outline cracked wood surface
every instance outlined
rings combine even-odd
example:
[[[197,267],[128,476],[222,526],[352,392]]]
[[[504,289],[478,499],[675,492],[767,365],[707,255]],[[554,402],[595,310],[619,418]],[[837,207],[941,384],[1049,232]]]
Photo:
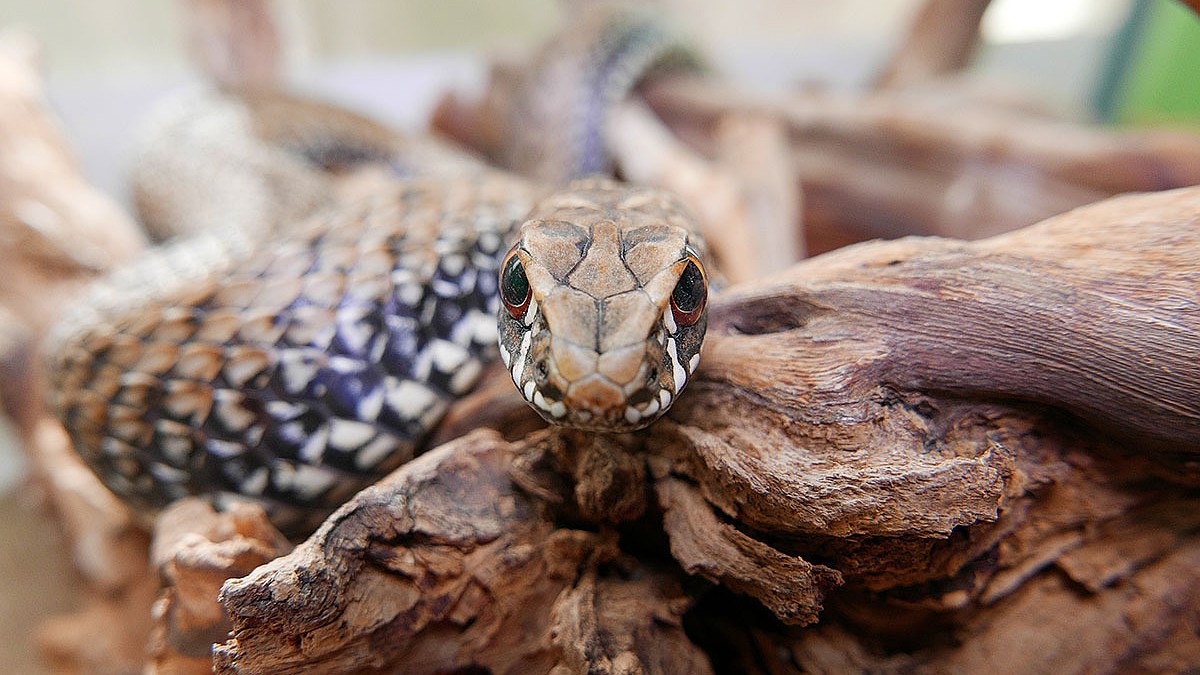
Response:
[[[505,441],[491,432],[474,432],[427,454],[354,499],[295,551],[225,585],[221,599],[233,621],[232,638],[215,652],[220,672],[296,672],[318,666],[333,672],[424,672],[475,667],[506,672],[666,672],[702,669],[792,672],[837,664],[932,673],[950,664],[971,673],[993,666],[997,646],[1042,630],[1022,620],[1023,611],[1054,617],[1056,638],[1035,640],[1005,672],[1050,665],[1085,673],[1125,664],[1185,663],[1190,649],[1166,638],[1197,624],[1189,574],[1180,574],[1197,543],[1196,511],[1200,310],[1194,290],[1200,283],[1200,188],[1109,200],[1019,232],[975,243],[928,238],[866,244],[804,263],[773,279],[733,288],[714,302],[712,337],[697,382],[667,419],[647,432],[609,438],[550,428]],[[1089,646],[1085,657],[1057,649],[1075,631],[1074,615],[1095,617],[1079,638]],[[1133,626],[1118,626],[1108,618],[1128,609],[1137,616]],[[1184,600],[1150,609],[1174,591]],[[1064,593],[1062,576],[1086,590]],[[512,416],[494,415],[503,424],[526,425]]]

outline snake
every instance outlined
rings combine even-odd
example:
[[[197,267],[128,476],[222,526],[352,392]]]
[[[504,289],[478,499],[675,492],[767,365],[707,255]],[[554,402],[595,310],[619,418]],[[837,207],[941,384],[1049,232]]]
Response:
[[[108,488],[149,517],[177,499],[199,495],[220,508],[245,500],[257,503],[283,532],[303,535],[354,494],[419,454],[444,413],[475,386],[490,363],[500,359],[526,402],[548,422],[606,434],[642,429],[667,412],[697,369],[706,325],[709,255],[693,217],[677,196],[595,175],[556,185],[501,170],[437,139],[400,134],[350,110],[280,91],[204,91],[177,96],[150,117],[133,177],[135,205],[151,233],[176,237],[97,285],[68,312],[47,343],[50,403],[80,455]],[[571,92],[584,120],[601,119],[596,107],[623,96],[664,47],[650,39],[643,23],[614,22],[589,43],[584,97]],[[564,131],[583,157],[595,152],[595,136],[584,122]],[[591,174],[603,164],[589,159],[567,174]]]

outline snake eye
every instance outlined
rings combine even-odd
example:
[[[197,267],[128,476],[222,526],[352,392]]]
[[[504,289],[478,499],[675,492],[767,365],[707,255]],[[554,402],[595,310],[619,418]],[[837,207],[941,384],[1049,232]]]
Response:
[[[509,313],[516,319],[522,319],[528,308],[532,294],[531,289],[524,267],[515,250],[507,257],[501,269],[500,280],[500,293],[503,304]]]
[[[694,258],[690,258],[671,296],[671,307],[674,319],[678,326],[690,326],[695,324],[699,319],[705,307],[707,298],[707,283],[702,269]]]

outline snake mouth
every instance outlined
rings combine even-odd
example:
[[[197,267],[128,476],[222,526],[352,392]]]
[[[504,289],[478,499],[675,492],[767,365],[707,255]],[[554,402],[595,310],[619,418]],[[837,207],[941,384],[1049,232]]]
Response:
[[[664,414],[676,397],[674,369],[667,346],[669,340],[664,332],[658,330],[643,342],[601,354],[557,338],[534,340],[528,365],[513,373],[524,398],[546,420],[555,424],[593,431],[624,432],[644,428]]]

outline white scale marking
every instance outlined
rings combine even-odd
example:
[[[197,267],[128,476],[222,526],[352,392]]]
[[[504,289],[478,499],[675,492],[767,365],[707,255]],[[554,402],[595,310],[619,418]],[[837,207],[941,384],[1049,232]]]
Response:
[[[434,340],[427,349],[431,349],[433,364],[441,373],[452,373],[468,360],[470,354],[462,347],[453,343],[442,340]]]
[[[296,469],[293,479],[293,487],[302,499],[310,500],[316,497],[329,488],[336,481],[336,476],[331,472],[319,467],[300,465]]]
[[[439,399],[435,399],[433,405],[429,406],[424,412],[419,421],[423,428],[427,429],[431,429],[443,415],[448,405]]]
[[[304,351],[293,349],[283,351],[280,357],[280,368],[285,389],[290,394],[296,394],[304,390],[315,376],[319,369],[319,365]]]
[[[330,445],[338,450],[345,451],[355,450],[371,439],[376,435],[376,430],[373,425],[353,420],[335,418],[330,420]]]
[[[449,382],[450,392],[456,395],[465,393],[468,389],[474,385],[482,371],[482,366],[480,362],[476,360],[471,360],[461,365],[451,378]]]
[[[389,377],[386,382],[387,390],[386,398],[388,406],[402,418],[408,420],[414,420],[419,419],[422,413],[435,403],[436,398],[432,391],[410,380],[398,380]]]
[[[689,372],[694,373],[698,366],[700,359],[700,355],[698,351],[697,353],[693,355],[689,361]]]
[[[271,462],[274,470],[271,475],[271,481],[278,490],[286,491],[291,489],[295,473],[295,468],[289,463],[278,461]]]
[[[404,333],[419,331],[419,324],[415,318],[392,315],[385,316],[385,323],[390,332],[395,333]]]
[[[516,360],[512,367],[512,374],[514,382],[519,386],[521,385],[521,378],[525,365],[525,363],[531,343],[531,333],[527,331],[524,335],[521,342]]]
[[[328,368],[341,375],[351,375],[361,372],[364,368],[361,362],[353,358],[339,355],[336,355],[329,358],[328,363]]]
[[[531,298],[525,314],[523,318],[523,322],[525,326],[531,326],[536,318],[538,308],[538,304],[536,298]]]
[[[189,476],[188,472],[182,470],[159,462],[152,462],[149,466],[150,473],[155,476],[158,480],[169,483],[181,483]]]
[[[478,244],[481,249],[488,252],[494,252],[499,248],[500,244],[499,236],[493,232],[483,232],[478,238]]]
[[[483,313],[477,310],[470,310],[453,329],[451,335],[451,340],[455,343],[465,347],[473,343],[480,344],[487,344],[496,342],[498,337],[495,317]]]
[[[677,393],[681,391],[686,383],[687,379],[687,373],[680,361],[678,353],[676,340],[672,338],[667,341],[668,352],[672,362],[674,386],[674,392]]]
[[[322,425],[309,436],[300,449],[298,454],[300,459],[305,462],[315,464],[321,462],[327,445],[330,433],[328,426]]]
[[[437,306],[436,300],[433,298],[428,298],[423,305],[421,310],[420,323],[423,325],[431,325]]]
[[[206,441],[206,447],[210,454],[218,457],[225,458],[242,454],[245,448],[241,444],[215,439],[210,439]]]
[[[673,335],[677,332],[678,328],[673,316],[673,309],[668,311],[664,312],[664,323],[669,334]]]
[[[136,443],[143,432],[144,424],[139,421],[136,420],[132,421],[122,421],[111,425],[112,434],[121,439],[132,443]]]
[[[384,336],[376,335],[370,349],[367,358],[372,363],[380,363],[387,346],[387,342]]]
[[[222,389],[214,392],[215,404],[215,413],[217,417],[229,430],[243,430],[249,427],[255,420],[254,414],[240,405],[244,397],[230,390]]]
[[[293,419],[303,413],[308,408],[303,404],[291,402],[277,399],[266,402],[266,410],[271,417],[277,420],[288,420]]]
[[[460,286],[442,279],[435,279],[431,281],[430,286],[436,295],[447,298],[458,297],[461,293]]]
[[[422,295],[422,288],[418,285],[407,279],[401,281],[396,279],[395,274],[392,279],[396,284],[398,289],[396,294],[399,300],[404,304],[411,307],[415,307],[420,302]]]
[[[369,326],[362,322],[364,312],[355,310],[339,312],[337,316],[337,332],[347,344],[352,351],[357,352],[364,351],[373,334]]]
[[[416,379],[422,381],[428,381],[431,372],[433,361],[432,348],[432,342],[418,353],[414,361],[413,375]]]
[[[262,371],[261,365],[256,359],[235,359],[230,360],[223,368],[224,373],[231,386],[238,387],[243,386]]]
[[[465,256],[457,254],[452,254],[441,257],[440,264],[444,272],[451,276],[457,276],[462,273],[465,268]]]
[[[101,442],[101,449],[104,454],[111,457],[127,456],[132,454],[132,446],[117,439],[110,437],[105,437]]]
[[[335,327],[331,325],[326,325],[319,328],[313,335],[309,345],[320,350],[327,350],[331,344],[336,331]]]
[[[394,439],[385,435],[380,435],[357,452],[355,463],[360,470],[369,470],[377,466],[399,446]]]
[[[374,422],[377,418],[382,409],[384,402],[384,391],[382,387],[376,387],[364,395],[359,401],[356,407],[356,411],[359,418],[365,421]]]
[[[278,433],[286,440],[293,442],[298,442],[305,437],[304,427],[302,423],[298,421],[291,421],[278,427]]]
[[[265,433],[265,427],[262,425],[256,425],[251,427],[250,427],[243,432],[243,436],[247,446],[250,447],[255,447],[258,445]]]
[[[241,490],[245,493],[251,495],[260,495],[266,487],[269,475],[269,473],[266,467],[260,467],[241,483]]]

